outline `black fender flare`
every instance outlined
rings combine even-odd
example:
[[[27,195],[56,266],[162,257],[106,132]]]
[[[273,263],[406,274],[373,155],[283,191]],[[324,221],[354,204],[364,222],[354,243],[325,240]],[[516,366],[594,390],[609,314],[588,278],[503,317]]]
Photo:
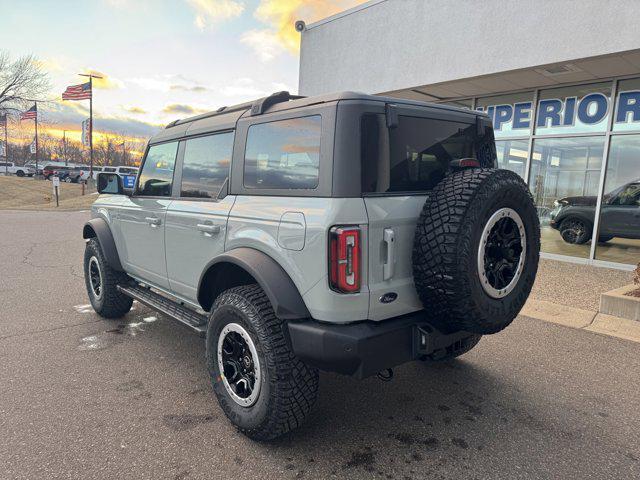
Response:
[[[253,277],[263,290],[269,299],[277,317],[284,320],[289,320],[309,318],[310,314],[296,286],[281,265],[268,255],[256,249],[245,247],[240,247],[226,252],[213,259],[203,270],[198,283],[198,301],[203,305],[202,299],[209,293],[203,291],[203,284],[206,278],[215,278],[217,269],[230,264],[240,268]],[[225,288],[215,284],[216,289],[222,290]],[[212,298],[211,303],[216,299]]]
[[[103,253],[110,267],[117,271],[123,271],[113,236],[107,221],[102,218],[94,218],[85,223],[83,230],[83,239],[97,238]]]

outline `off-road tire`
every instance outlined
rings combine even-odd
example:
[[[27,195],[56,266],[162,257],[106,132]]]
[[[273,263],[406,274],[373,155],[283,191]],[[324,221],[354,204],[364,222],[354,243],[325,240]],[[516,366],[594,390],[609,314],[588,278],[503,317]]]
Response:
[[[112,269],[106,260],[102,251],[99,241],[95,237],[87,240],[84,257],[84,271],[85,283],[90,302],[96,313],[105,318],[112,319],[120,318],[130,311],[133,302],[132,298],[120,292],[117,288],[118,285],[125,285],[130,281],[129,277],[124,273]],[[99,297],[95,294],[91,284],[90,273],[90,264],[92,258],[96,258],[100,271],[102,293]]]
[[[445,362],[458,357],[472,350],[479,342],[482,336],[480,335],[470,335],[472,336],[466,337],[443,349],[438,350],[429,355],[425,356],[420,360],[430,362]]]
[[[462,330],[478,334],[489,334],[498,332],[511,323],[523,306],[531,290],[537,272],[540,246],[540,226],[535,206],[527,186],[517,174],[508,170],[490,169],[467,169],[450,174],[436,186],[425,203],[417,224],[413,250],[413,268],[414,282],[428,318],[438,328],[446,332]],[[522,272],[510,293],[498,298],[491,297],[482,285],[478,267],[479,247],[482,233],[491,216],[502,208],[512,209],[520,216],[525,230],[526,247]]]
[[[317,397],[319,378],[318,371],[304,363],[294,355],[287,342],[284,330],[285,324],[276,316],[269,300],[260,286],[254,284],[230,288],[221,293],[215,301],[210,317],[206,341],[206,359],[214,391],[221,407],[227,417],[242,433],[255,440],[264,441],[272,440],[300,426],[314,405]],[[256,348],[260,365],[260,392],[254,404],[247,407],[239,405],[228,393],[223,383],[217,352],[218,339],[224,327],[231,323],[240,324],[248,333]]]

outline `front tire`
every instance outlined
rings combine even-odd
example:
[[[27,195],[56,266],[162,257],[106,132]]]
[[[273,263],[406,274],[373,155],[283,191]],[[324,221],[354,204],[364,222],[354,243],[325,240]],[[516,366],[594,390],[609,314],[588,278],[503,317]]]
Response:
[[[300,426],[315,403],[318,389],[318,371],[304,363],[293,354],[285,338],[283,322],[276,317],[270,302],[261,288],[256,284],[237,287],[224,291],[215,301],[210,318],[206,343],[206,359],[214,391],[221,407],[227,417],[242,433],[255,440],[265,441],[272,440]]]
[[[562,238],[566,243],[579,245],[587,243],[591,239],[592,229],[592,225],[585,220],[578,218],[573,218],[569,217],[561,222],[559,230]]]
[[[111,268],[105,258],[100,245],[96,238],[90,238],[86,245],[84,259],[84,269],[85,283],[91,304],[95,311],[102,317],[112,319],[121,317],[130,311],[133,302],[132,298],[120,292],[117,287],[119,284],[123,285],[127,283],[128,279],[127,275]]]

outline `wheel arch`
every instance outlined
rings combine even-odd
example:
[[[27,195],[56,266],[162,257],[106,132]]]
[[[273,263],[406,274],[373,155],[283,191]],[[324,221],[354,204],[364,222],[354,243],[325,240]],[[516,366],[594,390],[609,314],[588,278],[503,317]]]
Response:
[[[241,247],[226,252],[209,262],[203,270],[198,283],[197,298],[200,305],[205,311],[209,311],[218,295],[223,291],[236,286],[252,283],[258,283],[269,299],[276,315],[279,319],[288,320],[309,318],[310,314],[296,286],[286,272],[273,258],[258,250],[246,247]]]
[[[104,255],[111,268],[118,271],[122,271],[124,270],[121,264],[113,236],[108,224],[103,218],[94,218],[85,223],[83,230],[83,239],[97,238]]]
[[[572,219],[576,219],[586,223],[589,227],[593,228],[594,222],[594,218],[593,218],[595,210],[590,211],[590,212],[579,209],[568,209],[570,210],[561,213],[556,219],[556,220],[560,226],[565,220]],[[591,212],[591,216],[589,215]]]

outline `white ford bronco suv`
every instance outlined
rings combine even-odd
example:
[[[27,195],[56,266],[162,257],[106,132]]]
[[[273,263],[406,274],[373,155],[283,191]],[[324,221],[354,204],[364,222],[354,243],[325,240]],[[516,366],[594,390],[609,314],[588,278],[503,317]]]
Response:
[[[150,140],[133,190],[125,189],[118,174],[100,173],[98,180],[99,197],[92,207],[92,218],[83,228],[86,245],[84,272],[89,299],[96,312],[107,319],[125,316],[135,299],[206,337],[206,360],[215,394],[228,419],[250,438],[271,440],[299,426],[312,408],[317,395],[319,369],[364,378],[378,373],[389,378],[392,367],[414,360],[434,361],[453,358],[474,348],[482,335],[501,331],[515,318],[529,295],[537,270],[540,241],[538,217],[528,188],[515,172],[497,169],[492,123],[484,113],[427,103],[348,92],[308,98],[279,92],[259,100],[174,122]]]

